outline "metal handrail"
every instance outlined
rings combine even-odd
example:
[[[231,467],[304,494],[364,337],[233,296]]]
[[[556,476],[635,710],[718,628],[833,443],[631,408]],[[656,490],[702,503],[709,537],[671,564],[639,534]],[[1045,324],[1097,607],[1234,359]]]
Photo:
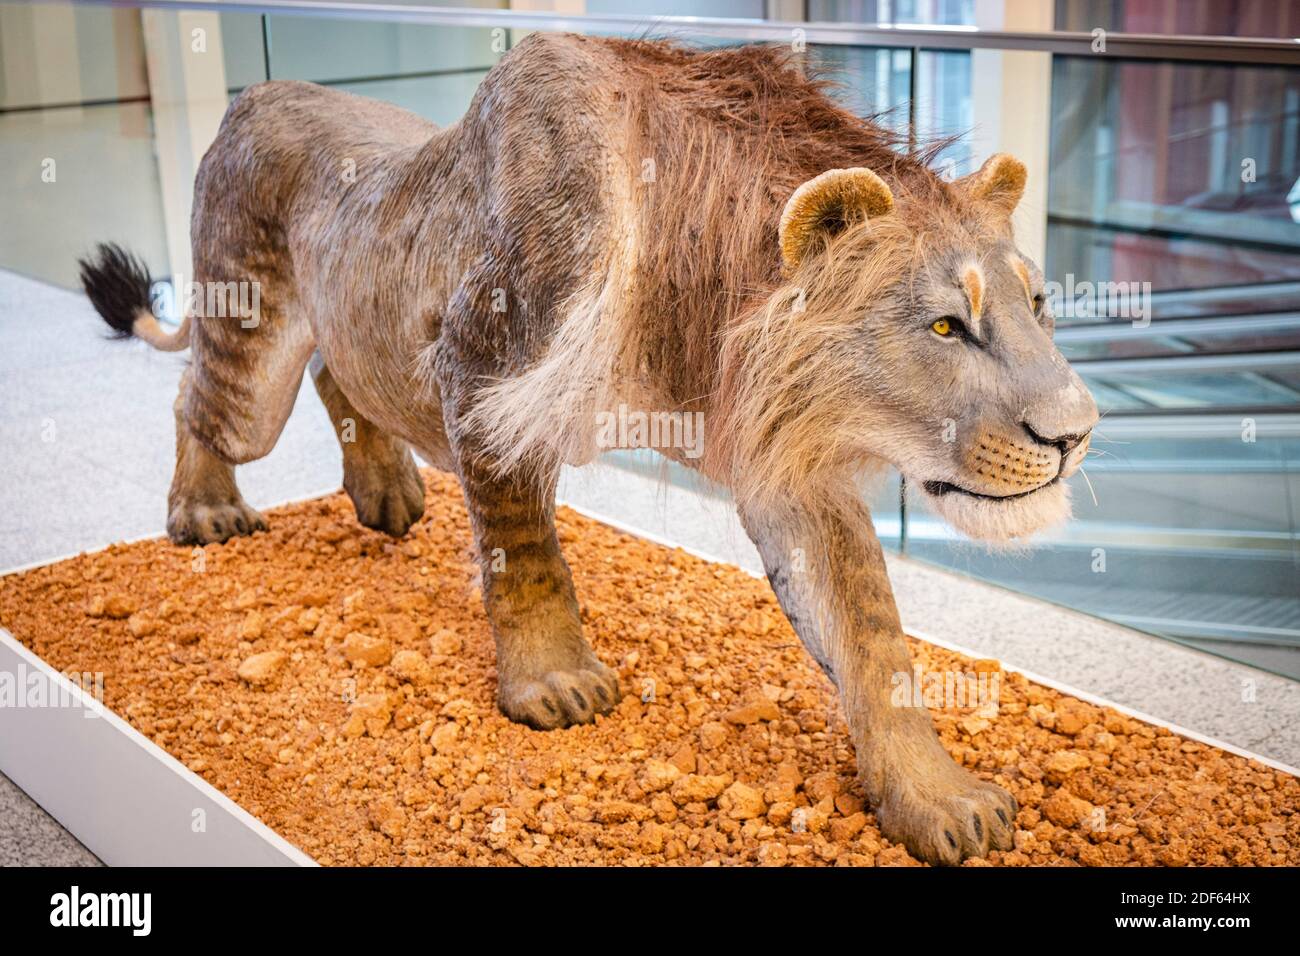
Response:
[[[1141,374],[1168,374],[1188,372],[1257,372],[1272,369],[1287,369],[1300,365],[1300,351],[1289,351],[1170,355],[1157,357],[1089,359],[1076,359],[1070,363],[1080,374],[1099,375],[1108,373]]]
[[[1161,319],[1153,316],[1150,324],[1142,327],[1118,323],[1112,320],[1086,324],[1057,325],[1053,339],[1059,344],[1070,344],[1119,340],[1131,341],[1135,339],[1193,336],[1198,337],[1231,334],[1267,333],[1300,329],[1300,312],[1288,311],[1211,317]]]
[[[310,0],[72,0],[81,4],[317,17],[437,25],[596,33],[708,36],[734,40],[790,42],[795,37],[814,45],[951,50],[983,49],[1032,51],[1110,59],[1172,60],[1300,66],[1300,38],[1283,39],[1143,34],[1104,31],[1104,53],[1093,48],[1099,38],[1093,33],[1069,31],[1037,32],[993,31],[970,26],[866,24],[762,20],[734,18],[608,14],[574,15],[546,12]]]

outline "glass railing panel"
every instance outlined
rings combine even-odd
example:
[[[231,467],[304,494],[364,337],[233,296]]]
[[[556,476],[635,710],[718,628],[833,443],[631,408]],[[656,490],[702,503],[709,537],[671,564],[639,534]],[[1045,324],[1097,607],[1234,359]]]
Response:
[[[1111,392],[1123,393],[1130,400],[1123,403],[1124,409],[1214,412],[1287,412],[1300,411],[1300,396],[1293,384],[1300,372],[1300,353],[1275,353],[1268,356],[1245,356],[1238,368],[1215,371],[1190,371],[1176,364],[1179,360],[1166,358],[1143,363],[1119,361],[1106,363],[1102,370],[1088,363],[1077,363],[1076,368],[1089,384],[1098,383]]]
[[[4,3],[0,5],[0,167],[7,171],[0,188],[0,267],[66,287],[77,285],[76,256],[107,235],[126,235],[152,267],[164,272],[167,266],[144,50],[139,10],[48,4]]]
[[[857,47],[817,46],[811,51],[815,64],[833,84],[831,92],[842,105],[860,115],[877,117],[877,121],[904,135],[908,126],[912,55],[910,50]]]
[[[0,111],[145,99],[149,94],[139,10],[129,8],[87,7],[62,4],[0,3]]]
[[[1143,286],[1152,291],[1210,289],[1300,279],[1300,224],[1295,217],[1298,200],[1291,198],[1300,176],[1300,69],[1197,64],[1115,62],[1103,58],[1056,57],[1053,69],[1048,272],[1062,281],[1105,280]],[[1245,312],[1284,306],[1257,299],[1241,303]]]
[[[969,52],[920,50],[917,55],[915,121],[916,139],[921,142],[950,138],[955,138],[936,158],[936,167],[949,179],[972,172],[985,157],[974,155],[974,145],[969,134],[974,125],[974,103],[972,73],[972,56]]]
[[[295,79],[327,84],[465,72],[480,74],[492,67],[506,47],[503,32],[494,37],[490,28],[434,26],[318,19],[294,16],[270,16],[266,17],[272,79]],[[487,6],[496,4],[461,4]]]
[[[814,21],[847,22],[869,24],[917,25],[973,25],[975,21],[975,0],[807,0],[807,20]]]
[[[1112,323],[1079,324],[1058,328],[1055,340],[1065,356],[1073,361],[1108,359],[1128,359],[1184,356],[1190,354],[1229,354],[1300,350],[1300,311],[1256,315],[1157,320],[1142,328],[1118,326]]]
[[[219,18],[222,40],[221,48],[227,88],[233,94],[254,83],[268,79],[269,37],[267,18],[258,14],[232,13],[220,13]]]
[[[1140,628],[1300,677],[1300,566],[1296,533],[1300,502],[1300,226],[1295,217],[1300,70],[1055,56],[1052,67],[1045,270],[1058,320],[1058,342],[1092,390],[1104,415],[1083,473],[1069,479],[1076,519],[1019,552],[997,553],[965,540],[937,519],[914,489],[908,489],[907,554]],[[925,96],[930,54],[922,53],[918,70],[918,117],[956,116],[971,102],[970,128],[996,125],[998,98],[988,75],[933,86],[935,96]]]
[[[385,101],[418,114],[440,126],[449,125],[461,117],[470,103],[479,83],[486,71],[458,71],[443,75],[408,77],[330,84],[334,88],[355,94]]]
[[[0,167],[8,171],[0,182],[0,267],[67,288],[79,288],[77,258],[109,237],[130,245],[159,276],[169,269],[163,226],[162,202],[155,154],[151,112],[148,102],[126,102],[35,110],[0,111]]]
[[[914,494],[909,502],[908,553],[1056,602],[1300,677],[1300,562],[1293,522],[1300,496],[1300,417],[1247,423],[1214,415],[1196,419],[1103,420],[1084,475],[1070,480],[1076,520],[1027,552],[1000,554],[955,539]]]
[[[766,5],[765,0],[586,0],[582,10],[586,14],[644,15],[648,17],[677,16],[759,19],[765,18]]]
[[[1300,32],[1300,20],[1295,3],[1290,0],[1234,0],[1230,2],[1195,3],[1184,0],[1055,0],[1055,25],[1057,29],[1084,32],[1100,29],[1116,32],[1174,35],[1256,37],[1271,38],[1293,36]]]

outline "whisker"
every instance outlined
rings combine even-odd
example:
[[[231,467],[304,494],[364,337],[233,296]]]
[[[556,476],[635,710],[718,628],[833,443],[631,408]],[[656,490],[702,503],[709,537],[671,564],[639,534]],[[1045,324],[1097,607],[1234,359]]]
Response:
[[[1079,472],[1087,485],[1095,507],[1099,506],[1098,500],[1091,482],[1084,468],[1080,466]]]

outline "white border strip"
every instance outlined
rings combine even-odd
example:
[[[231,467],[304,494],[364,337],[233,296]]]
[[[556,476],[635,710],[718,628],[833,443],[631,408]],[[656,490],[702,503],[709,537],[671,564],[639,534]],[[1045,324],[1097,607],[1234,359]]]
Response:
[[[1281,761],[1254,753],[1237,746],[1055,680],[999,660],[1004,671],[1020,674],[1031,681],[1098,706],[1104,706],[1153,726],[1162,727],[1187,738],[1256,762],[1300,778],[1300,770]],[[563,502],[565,506],[578,513],[607,525],[617,530],[666,547],[683,551],[702,560],[735,568],[752,577],[761,578],[765,576],[727,560],[700,550],[673,542],[658,534],[633,527],[581,506]],[[987,659],[988,654],[951,642],[942,640],[914,627],[908,626],[903,629],[911,637],[975,659]]]
[[[0,671],[40,676],[47,688],[65,691],[67,706],[0,707],[0,765],[8,777],[104,862],[114,866],[317,866],[311,858],[194,773],[54,669],[0,627]],[[204,826],[195,832],[200,817]]]

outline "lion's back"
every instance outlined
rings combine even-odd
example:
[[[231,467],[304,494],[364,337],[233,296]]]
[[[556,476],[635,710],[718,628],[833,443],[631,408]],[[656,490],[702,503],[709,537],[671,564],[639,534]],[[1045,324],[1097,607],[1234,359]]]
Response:
[[[436,125],[392,104],[301,81],[269,81],[248,86],[230,103],[214,142],[203,158],[196,181],[196,211],[201,210],[204,192],[243,196],[251,207],[272,215],[293,201],[298,193],[308,192],[317,197],[347,184],[349,166],[354,170],[388,153],[415,149],[438,131]]]

